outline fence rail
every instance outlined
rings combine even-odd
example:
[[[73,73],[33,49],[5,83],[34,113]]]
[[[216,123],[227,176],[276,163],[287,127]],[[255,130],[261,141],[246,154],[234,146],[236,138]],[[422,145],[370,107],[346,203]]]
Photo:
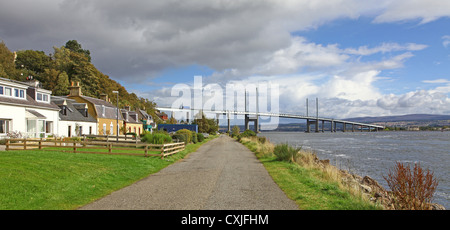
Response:
[[[85,140],[81,141],[75,141],[51,139],[6,139],[6,146],[5,150],[20,150],[41,149],[45,148],[46,151],[58,151],[78,153],[110,154],[113,155],[135,155],[148,157],[149,156],[158,156],[163,158],[181,151],[185,149],[185,142],[165,144],[130,143],[95,141],[89,141]],[[98,150],[106,150],[104,151],[93,151]]]

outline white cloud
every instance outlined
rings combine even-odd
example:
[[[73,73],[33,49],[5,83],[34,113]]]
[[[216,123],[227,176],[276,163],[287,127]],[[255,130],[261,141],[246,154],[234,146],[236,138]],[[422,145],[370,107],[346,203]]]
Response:
[[[442,37],[443,43],[443,45],[446,49],[450,44],[450,35],[446,35]]]
[[[434,0],[396,0],[394,1],[381,1],[380,5],[383,5],[384,11],[373,20],[377,23],[398,22],[403,22],[403,21],[420,19],[422,24],[428,23],[442,17],[450,17],[450,1]]]
[[[444,79],[437,79],[435,80],[425,80],[421,82],[426,83],[437,84],[446,83],[450,83],[450,80]]]

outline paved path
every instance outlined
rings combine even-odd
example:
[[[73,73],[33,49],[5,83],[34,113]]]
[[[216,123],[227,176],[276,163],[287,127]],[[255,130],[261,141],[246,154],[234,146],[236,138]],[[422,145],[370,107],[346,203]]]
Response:
[[[162,210],[166,209],[173,210],[273,210],[298,209],[296,204],[285,195],[268,174],[264,167],[251,152],[244,146],[228,136],[223,135],[201,146],[196,152],[192,153],[185,159],[169,166],[159,172],[81,208],[81,209],[110,210],[116,209],[127,210]]]

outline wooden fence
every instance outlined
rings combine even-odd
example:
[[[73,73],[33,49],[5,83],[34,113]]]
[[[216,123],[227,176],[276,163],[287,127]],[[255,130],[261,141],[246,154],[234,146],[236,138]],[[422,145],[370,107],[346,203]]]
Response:
[[[57,151],[79,153],[109,154],[118,155],[138,155],[147,157],[148,156],[159,156],[163,158],[166,156],[174,154],[185,149],[185,142],[162,144],[131,143],[86,141],[70,141],[50,139],[6,139],[6,150],[17,150],[44,149],[47,151]]]

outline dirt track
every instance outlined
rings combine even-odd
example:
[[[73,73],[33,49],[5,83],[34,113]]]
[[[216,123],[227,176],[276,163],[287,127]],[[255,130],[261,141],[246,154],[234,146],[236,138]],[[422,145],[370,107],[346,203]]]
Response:
[[[92,203],[79,209],[84,210],[195,210],[275,210],[298,209],[296,204],[288,198],[274,182],[265,169],[250,150],[241,144],[227,136],[223,135],[200,147],[196,152],[192,153],[185,159],[169,166],[161,171]]]

